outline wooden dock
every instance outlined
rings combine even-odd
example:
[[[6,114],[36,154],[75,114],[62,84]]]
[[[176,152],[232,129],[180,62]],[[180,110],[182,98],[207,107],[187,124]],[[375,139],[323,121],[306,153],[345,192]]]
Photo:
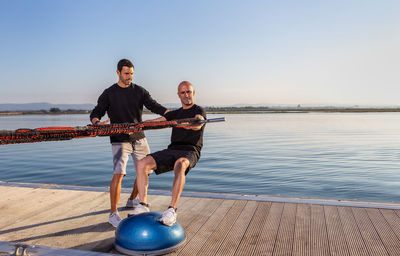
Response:
[[[377,204],[377,208],[372,208],[370,204],[360,205],[365,207],[354,207],[317,200],[315,204],[302,201],[278,200],[270,200],[266,197],[243,197],[231,198],[227,195],[215,196],[188,195],[182,197],[178,207],[178,221],[184,229],[188,240],[179,250],[168,255],[290,255],[352,255],[369,256],[385,255],[400,256],[400,204]],[[16,242],[44,246],[102,252],[118,253],[113,247],[115,229],[107,223],[109,211],[109,194],[106,188],[91,189],[76,187],[68,188],[50,185],[25,185],[0,182],[0,242]],[[149,196],[152,211],[162,211],[167,208],[170,196],[155,193]],[[119,212],[125,218],[130,210],[123,207],[129,194],[124,192],[121,196]]]

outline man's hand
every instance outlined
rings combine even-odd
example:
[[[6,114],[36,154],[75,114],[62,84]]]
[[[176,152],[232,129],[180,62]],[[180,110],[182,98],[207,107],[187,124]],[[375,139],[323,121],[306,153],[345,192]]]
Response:
[[[200,120],[204,120],[204,117],[202,115],[198,114],[195,116],[195,118]]]
[[[203,122],[202,124],[196,125],[180,126],[183,128],[189,130],[194,130],[196,131],[201,129],[204,124]],[[198,114],[193,118],[200,120],[204,120],[204,117],[202,115]]]
[[[106,120],[101,122],[98,118],[93,118],[91,121],[93,125],[104,125],[109,123],[110,122],[110,118],[109,118]]]

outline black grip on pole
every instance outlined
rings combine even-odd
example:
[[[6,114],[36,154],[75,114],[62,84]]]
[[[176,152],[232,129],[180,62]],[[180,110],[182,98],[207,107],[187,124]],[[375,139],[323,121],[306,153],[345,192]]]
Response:
[[[225,117],[221,117],[219,118],[214,118],[210,119],[198,120],[198,123],[207,123],[218,122],[222,122],[226,121],[226,118]]]

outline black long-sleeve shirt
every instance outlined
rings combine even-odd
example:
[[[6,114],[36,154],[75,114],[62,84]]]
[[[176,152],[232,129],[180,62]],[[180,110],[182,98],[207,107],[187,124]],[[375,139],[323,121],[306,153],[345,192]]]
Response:
[[[95,117],[99,119],[105,115],[106,111],[110,119],[111,123],[127,123],[125,122],[134,123],[141,122],[142,118],[143,106],[144,106],[151,111],[162,116],[167,109],[158,103],[150,96],[149,92],[142,87],[138,85],[131,83],[131,85],[126,88],[122,88],[117,83],[104,90],[98,99],[98,102],[96,106],[92,111],[90,115],[90,121]],[[126,134],[122,134],[110,136],[110,142],[131,142],[145,137],[144,132],[136,132],[130,135]]]

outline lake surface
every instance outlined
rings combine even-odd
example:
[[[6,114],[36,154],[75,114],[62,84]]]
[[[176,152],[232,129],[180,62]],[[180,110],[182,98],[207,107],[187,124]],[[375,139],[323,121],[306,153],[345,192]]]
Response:
[[[275,195],[310,198],[326,198],[350,200],[398,202],[400,197],[400,113],[293,113],[291,114],[242,114],[208,115],[209,118],[225,116],[227,121],[223,123],[214,123],[206,125],[202,156],[196,167],[188,173],[185,191],[219,192],[258,195]],[[7,181],[81,185],[94,186],[108,186],[112,175],[112,163],[111,148],[108,137],[98,137],[61,141],[6,145],[0,146],[0,180]],[[30,116],[0,116],[0,129],[7,130],[53,126],[82,126],[88,124],[89,119],[87,115],[32,115]],[[152,151],[161,150],[169,144],[171,128],[145,131]],[[167,174],[150,176],[150,188],[170,190],[172,184],[173,172]],[[123,188],[129,188],[133,185],[135,174],[131,159],[127,170],[128,174],[123,181]],[[154,115],[144,115],[144,119],[151,119]]]

